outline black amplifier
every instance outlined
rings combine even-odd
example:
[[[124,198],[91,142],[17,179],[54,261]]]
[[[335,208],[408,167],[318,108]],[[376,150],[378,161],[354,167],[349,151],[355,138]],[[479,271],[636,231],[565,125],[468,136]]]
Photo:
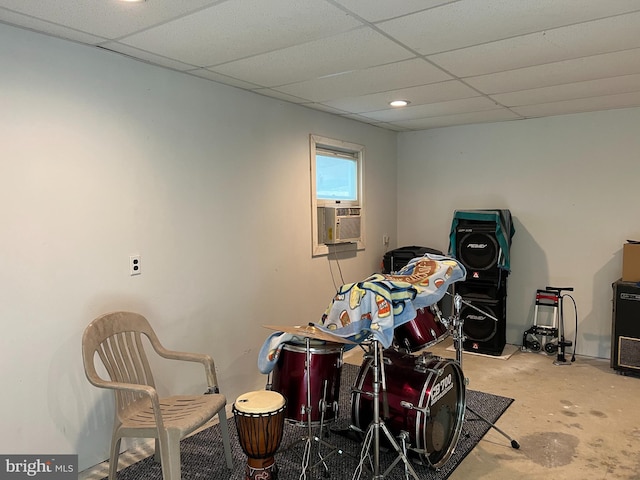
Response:
[[[620,280],[613,284],[613,298],[611,367],[619,372],[640,375],[640,286],[634,282],[624,282]]]

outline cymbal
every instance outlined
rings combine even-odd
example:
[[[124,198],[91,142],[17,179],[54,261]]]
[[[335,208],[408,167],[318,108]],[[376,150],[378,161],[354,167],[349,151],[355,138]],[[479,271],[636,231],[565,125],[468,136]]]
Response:
[[[338,343],[351,344],[355,344],[356,342],[347,339],[327,332],[311,325],[303,326],[277,325],[263,325],[263,327],[273,330],[292,334],[301,337]]]

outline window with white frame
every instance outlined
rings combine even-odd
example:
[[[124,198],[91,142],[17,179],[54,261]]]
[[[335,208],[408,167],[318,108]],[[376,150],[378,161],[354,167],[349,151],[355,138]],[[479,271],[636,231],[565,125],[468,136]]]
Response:
[[[329,254],[329,245],[348,243],[357,245],[357,249],[364,249],[363,167],[364,163],[364,146],[356,144],[314,135],[310,135],[312,225],[313,255]]]

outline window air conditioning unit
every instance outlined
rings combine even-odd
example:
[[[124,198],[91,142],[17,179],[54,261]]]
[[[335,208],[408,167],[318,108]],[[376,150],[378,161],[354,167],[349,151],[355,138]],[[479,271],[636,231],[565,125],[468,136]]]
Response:
[[[327,244],[353,243],[361,240],[361,207],[335,206],[325,206],[320,208],[325,211],[322,217],[323,221],[322,230],[322,243]]]

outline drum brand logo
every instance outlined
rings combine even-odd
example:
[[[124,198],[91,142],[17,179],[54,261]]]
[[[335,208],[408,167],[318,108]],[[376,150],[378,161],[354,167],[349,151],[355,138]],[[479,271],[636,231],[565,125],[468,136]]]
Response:
[[[441,380],[432,388],[431,393],[431,406],[432,406],[445,395],[453,388],[453,382],[451,372]]]

